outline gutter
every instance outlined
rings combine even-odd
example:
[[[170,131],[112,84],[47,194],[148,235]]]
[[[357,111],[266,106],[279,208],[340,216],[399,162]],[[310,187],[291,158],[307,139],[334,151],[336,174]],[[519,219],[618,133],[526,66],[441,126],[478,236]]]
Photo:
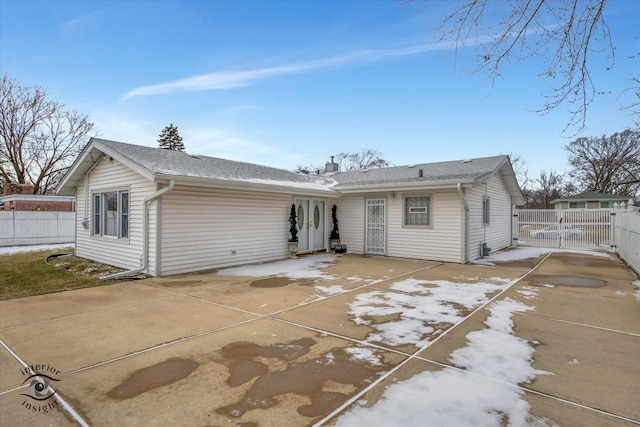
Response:
[[[142,266],[138,268],[106,276],[101,277],[98,279],[102,281],[105,280],[116,279],[131,276],[145,271],[148,266],[148,253],[149,239],[148,220],[149,206],[152,201],[160,197],[174,188],[175,182],[174,180],[170,180],[168,186],[156,191],[144,199],[143,210],[143,253]]]
[[[297,183],[301,185],[290,185],[291,183],[287,181],[270,181],[258,182],[229,180],[216,178],[181,176],[168,174],[155,174],[156,181],[165,179],[170,180],[177,180],[181,184],[210,188],[214,187],[228,189],[243,189],[243,190],[264,192],[265,191],[282,194],[306,195],[322,197],[339,197],[342,195],[336,191],[328,184],[325,189],[305,187],[304,183]]]
[[[477,181],[473,179],[463,180],[464,181],[456,180],[432,181],[412,181],[404,183],[402,182],[380,183],[374,184],[351,184],[345,185],[339,184],[333,187],[334,190],[347,194],[348,193],[362,193],[371,192],[392,191],[430,189],[450,189],[462,184],[473,184]]]
[[[464,205],[464,219],[462,240],[462,244],[461,263],[466,264],[468,260],[468,250],[469,220],[468,216],[469,212],[469,206],[462,187],[462,183],[458,182],[456,186],[460,198]]]

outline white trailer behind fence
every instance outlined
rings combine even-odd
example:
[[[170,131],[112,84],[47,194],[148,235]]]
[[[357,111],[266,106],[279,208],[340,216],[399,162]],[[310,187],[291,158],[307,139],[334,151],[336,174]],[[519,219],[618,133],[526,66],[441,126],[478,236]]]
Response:
[[[46,244],[69,243],[75,242],[75,212],[22,211],[0,211],[0,247],[9,246]]]

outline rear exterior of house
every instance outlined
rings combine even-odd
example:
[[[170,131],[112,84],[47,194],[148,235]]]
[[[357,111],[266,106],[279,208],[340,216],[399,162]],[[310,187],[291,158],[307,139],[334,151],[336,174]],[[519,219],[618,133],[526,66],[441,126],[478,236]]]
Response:
[[[290,172],[261,167],[257,167],[257,174],[283,175],[293,182],[261,179],[257,182],[216,180],[209,177],[168,174],[163,165],[188,161],[180,171],[191,169],[191,162],[205,159],[181,153],[93,139],[60,186],[61,191],[75,194],[78,200],[76,220],[76,255],[85,258],[131,270],[138,270],[156,277],[280,259],[289,256],[286,242],[289,236],[288,214],[293,203],[317,209],[313,219],[299,223],[299,235],[307,240],[300,245],[301,252],[327,249],[328,216],[326,212],[333,199],[324,196],[332,192],[317,185],[307,177],[296,177]],[[225,166],[241,172],[251,166],[238,162],[223,161]]]
[[[413,177],[407,177],[407,171],[380,171],[352,172],[334,177],[339,183],[335,189],[347,193],[335,201],[339,211],[341,240],[352,253],[464,263],[481,257],[481,248],[484,243],[492,252],[511,245],[511,219],[512,205],[523,202],[509,162],[506,156],[499,156],[478,166],[476,175],[455,174],[456,167],[461,170],[469,165],[446,162],[436,167],[444,172],[428,175],[424,172],[434,164],[427,164],[405,167],[414,171]],[[358,174],[375,176],[364,178],[353,176]],[[512,180],[510,189],[505,183]],[[390,187],[380,191],[379,187]]]
[[[353,253],[464,263],[479,257],[482,243],[495,251],[511,243],[511,205],[522,199],[507,156],[385,169],[367,172],[334,173],[330,176],[306,175],[268,167],[97,139],[92,139],[58,187],[58,193],[76,196],[76,255],[127,269],[129,275],[140,271],[157,277],[281,259],[288,257],[289,213],[293,203],[297,216],[300,253],[327,250],[331,224],[330,208],[337,206],[341,242]]]

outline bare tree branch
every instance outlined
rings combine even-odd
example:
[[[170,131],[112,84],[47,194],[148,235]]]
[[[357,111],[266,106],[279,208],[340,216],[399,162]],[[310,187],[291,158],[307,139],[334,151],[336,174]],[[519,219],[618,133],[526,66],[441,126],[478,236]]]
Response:
[[[575,179],[579,187],[584,191],[594,191],[632,197],[640,193],[640,131],[625,130],[626,131],[598,138],[578,138],[564,147],[569,157],[569,163],[573,169],[570,173],[571,177]]]
[[[441,4],[445,9],[445,14],[436,30],[441,41],[453,41],[457,50],[470,44],[479,46],[479,63],[472,73],[485,72],[492,83],[501,76],[501,71],[511,60],[520,61],[533,56],[547,58],[544,68],[538,73],[557,82],[544,97],[544,105],[536,112],[543,114],[567,104],[570,118],[563,131],[579,132],[585,128],[588,107],[596,95],[604,93],[596,87],[591,75],[591,58],[595,55],[606,55],[610,61],[608,69],[614,66],[615,54],[610,29],[604,19],[603,11],[609,0],[467,0],[460,3],[442,0]],[[451,4],[459,5],[451,12]],[[436,0],[424,0],[431,3]]]
[[[0,176],[6,182],[10,182],[34,185],[34,193],[41,194],[51,192],[70,164],[82,149],[84,141],[89,137],[94,125],[87,117],[73,110],[69,110],[62,104],[47,99],[46,91],[39,87],[23,87],[5,75],[0,80]]]

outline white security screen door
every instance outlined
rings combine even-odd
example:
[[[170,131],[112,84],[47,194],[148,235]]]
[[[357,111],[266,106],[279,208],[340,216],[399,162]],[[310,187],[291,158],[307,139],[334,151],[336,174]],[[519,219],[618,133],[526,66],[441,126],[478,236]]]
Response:
[[[309,224],[309,200],[296,200],[296,215],[298,231],[298,250],[301,251],[310,250],[309,231],[308,222]]]
[[[324,201],[315,200],[313,203],[313,211],[311,212],[310,225],[311,230],[313,237],[313,249],[323,249],[326,247],[325,242],[325,226]]]
[[[365,253],[383,255],[385,254],[386,217],[385,206],[385,199],[366,199],[366,232]]]

